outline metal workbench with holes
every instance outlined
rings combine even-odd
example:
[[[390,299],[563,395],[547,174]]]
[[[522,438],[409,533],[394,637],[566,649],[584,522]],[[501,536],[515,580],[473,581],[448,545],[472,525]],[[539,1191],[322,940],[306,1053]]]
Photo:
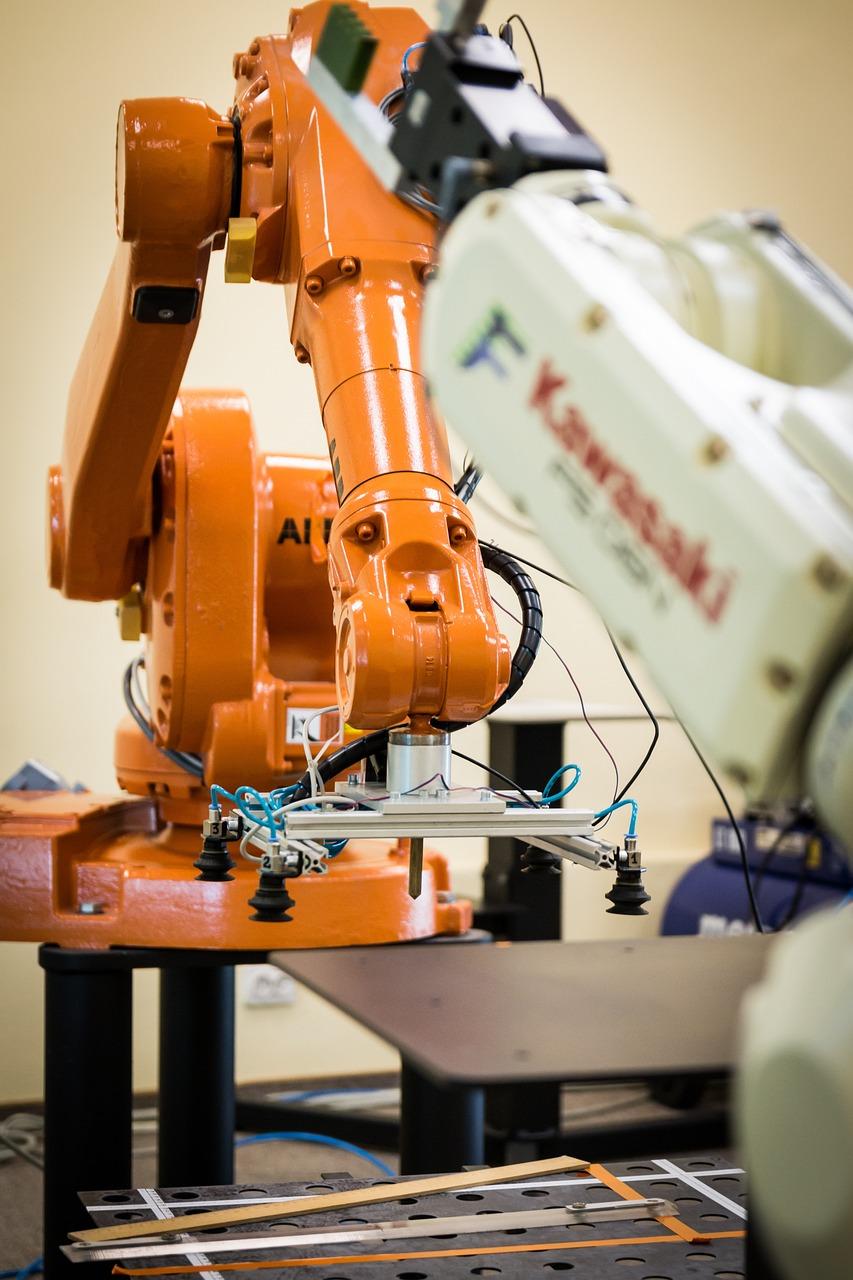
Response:
[[[554,1272],[572,1272],[572,1280],[593,1280],[634,1275],[639,1280],[741,1280],[747,1275],[744,1257],[746,1194],[743,1171],[722,1153],[701,1154],[633,1162],[609,1162],[599,1178],[594,1165],[589,1172],[400,1200],[300,1218],[274,1220],[306,1236],[322,1226],[354,1231],[368,1223],[402,1219],[424,1223],[424,1235],[402,1241],[317,1245],[219,1252],[224,1242],[270,1230],[271,1222],[205,1229],[201,1220],[213,1209],[374,1185],[330,1174],[322,1182],[156,1190],[147,1188],[80,1195],[89,1217],[98,1226],[167,1218],[189,1212],[199,1215],[199,1230],[179,1239],[185,1250],[168,1258],[154,1255],[120,1262],[124,1274],[195,1277],[217,1280],[219,1266],[248,1280],[438,1280],[465,1280],[483,1276],[511,1280],[544,1280]],[[614,1191],[602,1180],[608,1173],[644,1198],[660,1197],[673,1204],[690,1239],[683,1239],[650,1217],[478,1233],[429,1236],[429,1219],[584,1206],[614,1200]],[[88,1265],[80,1271],[82,1280],[93,1273]]]

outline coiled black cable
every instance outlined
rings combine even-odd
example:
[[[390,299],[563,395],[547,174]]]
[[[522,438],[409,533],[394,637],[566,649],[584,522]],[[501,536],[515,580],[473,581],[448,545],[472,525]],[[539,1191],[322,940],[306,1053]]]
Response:
[[[518,692],[534,662],[540,645],[543,617],[540,594],[532,578],[510,555],[493,545],[479,542],[485,568],[495,573],[510,586],[519,602],[522,624],[520,637],[511,661],[510,677],[506,689],[487,714],[494,712]],[[366,735],[338,749],[319,763],[317,769],[323,782],[354,768],[369,757],[382,755],[387,749],[389,729],[382,729]],[[293,800],[311,796],[311,778],[307,770],[299,780]],[[466,726],[467,722],[437,722],[436,727],[453,733]]]
[[[541,597],[534,581],[515,559],[493,544],[480,542],[479,545],[485,568],[495,573],[511,587],[520,605],[522,629],[511,663],[511,673],[507,688],[490,710],[489,715],[502,706],[519,691],[535,660],[541,643],[543,619]]]

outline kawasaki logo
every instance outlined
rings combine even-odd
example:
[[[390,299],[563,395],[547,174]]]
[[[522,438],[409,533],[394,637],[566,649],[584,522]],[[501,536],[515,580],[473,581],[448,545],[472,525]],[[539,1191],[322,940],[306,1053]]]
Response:
[[[541,362],[529,399],[529,405],[576,463],[669,574],[687,593],[710,622],[719,622],[727,605],[736,577],[734,570],[715,567],[709,562],[709,547],[705,540],[692,538],[680,525],[668,518],[661,504],[644,490],[636,475],[619,461],[595,435],[580,409],[562,395],[571,383],[568,377],[555,371],[547,358]]]
[[[484,362],[500,377],[506,377],[509,372],[501,357],[511,353],[517,356],[526,354],[526,348],[521,339],[517,336],[505,311],[496,306],[491,311],[471,342],[469,342],[458,357],[458,362],[462,368],[470,369]]]

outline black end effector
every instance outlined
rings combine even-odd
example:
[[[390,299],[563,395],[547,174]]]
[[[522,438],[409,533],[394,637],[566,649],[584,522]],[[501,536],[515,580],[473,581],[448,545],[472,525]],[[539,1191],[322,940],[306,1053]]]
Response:
[[[235,864],[228,852],[228,844],[241,838],[244,831],[243,819],[239,814],[231,817],[225,817],[219,808],[211,807],[208,816],[203,825],[203,839],[202,852],[193,865],[201,873],[195,878],[199,881],[214,882],[230,881],[234,878],[230,873]]]
[[[625,841],[625,849],[618,854],[616,879],[612,887],[605,896],[612,904],[607,913],[633,916],[648,915],[645,904],[651,900],[644,887],[640,853],[637,847],[636,837],[628,836]]]
[[[292,917],[287,912],[295,904],[286,887],[287,874],[280,872],[262,870],[260,874],[257,890],[248,901],[248,905],[254,909],[251,920],[274,923],[292,921]]]
[[[268,923],[291,922],[292,917],[287,913],[295,904],[287,889],[287,880],[301,875],[304,869],[303,858],[301,852],[295,862],[290,861],[276,845],[262,854],[258,888],[247,904],[255,910],[250,919]]]
[[[474,196],[491,188],[508,186],[527,174],[546,170],[579,169],[607,171],[606,158],[598,145],[557,101],[541,96],[526,82],[514,53],[503,40],[482,33],[461,37],[435,32],[428,39],[403,108],[399,113],[390,146],[405,172],[408,189],[424,187],[436,194],[442,217],[450,219]]]
[[[521,856],[521,872],[542,875],[560,875],[562,870],[562,859],[558,854],[542,849],[531,846],[526,846]]]

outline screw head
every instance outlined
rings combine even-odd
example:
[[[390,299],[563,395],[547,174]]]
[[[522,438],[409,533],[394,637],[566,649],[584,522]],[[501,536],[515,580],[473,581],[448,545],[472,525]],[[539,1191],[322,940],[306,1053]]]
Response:
[[[836,591],[844,582],[845,576],[841,568],[830,555],[821,555],[816,561],[812,570],[814,578],[820,587],[827,591]]]
[[[460,545],[468,540],[468,530],[463,524],[457,524],[450,529],[450,540],[453,545]]]
[[[374,540],[377,534],[376,526],[370,521],[363,521],[356,527],[356,535],[359,541],[363,543],[368,543]]]
[[[724,766],[724,770],[733,781],[738,785],[742,787],[747,787],[752,777],[752,771],[748,766],[737,761],[729,761]]]
[[[608,318],[608,310],[601,304],[596,302],[585,314],[582,321],[582,328],[588,332],[595,332],[603,326]]]
[[[304,286],[307,293],[312,296],[317,296],[324,290],[324,281],[320,276],[313,274],[307,277]]]
[[[348,255],[341,258],[338,263],[338,268],[343,276],[354,276],[358,271],[359,267],[359,263],[357,259]]]
[[[297,362],[304,364],[310,364],[310,355],[306,347],[302,343],[298,342],[294,346],[294,352]]]
[[[709,465],[713,465],[722,461],[729,454],[729,446],[727,441],[721,436],[715,435],[708,438],[702,447],[701,454],[701,458],[703,462]]]
[[[765,672],[768,682],[773,689],[780,692],[787,691],[794,683],[796,678],[795,673],[787,663],[775,660],[768,663]]]
[[[433,263],[426,263],[421,265],[418,273],[421,283],[425,285],[437,275],[437,266]]]

